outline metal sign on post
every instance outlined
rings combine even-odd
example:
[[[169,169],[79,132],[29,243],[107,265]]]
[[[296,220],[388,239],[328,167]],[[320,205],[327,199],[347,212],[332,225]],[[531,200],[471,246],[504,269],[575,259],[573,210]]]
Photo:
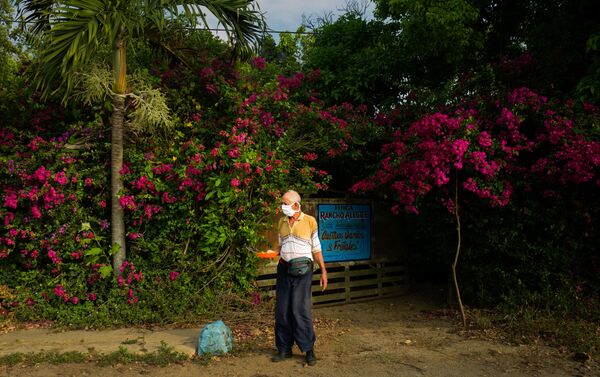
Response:
[[[366,260],[371,259],[371,206],[367,204],[317,204],[317,215],[319,230],[319,236],[325,262],[332,262]]]

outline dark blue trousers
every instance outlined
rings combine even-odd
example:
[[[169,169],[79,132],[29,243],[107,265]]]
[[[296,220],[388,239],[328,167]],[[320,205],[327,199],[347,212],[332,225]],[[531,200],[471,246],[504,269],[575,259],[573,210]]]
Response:
[[[295,341],[302,353],[312,350],[316,338],[313,327],[311,308],[311,291],[312,271],[305,275],[300,277],[289,276],[287,273],[287,263],[280,259],[277,269],[275,322],[275,332],[276,346],[279,351],[286,352],[291,349]]]

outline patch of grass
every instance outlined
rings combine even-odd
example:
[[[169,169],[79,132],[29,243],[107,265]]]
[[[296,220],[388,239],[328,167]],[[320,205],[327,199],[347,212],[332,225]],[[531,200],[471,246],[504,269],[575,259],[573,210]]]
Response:
[[[19,364],[32,365],[43,363],[57,364],[74,363],[94,362],[101,366],[107,366],[121,364],[139,363],[164,367],[165,366],[176,363],[182,363],[191,359],[185,354],[175,351],[174,348],[163,341],[162,340],[160,346],[153,353],[139,354],[131,353],[121,345],[117,351],[107,354],[99,354],[94,349],[90,349],[88,353],[83,353],[74,351],[61,353],[53,351],[49,352],[27,353],[16,353],[3,356],[0,356],[0,365],[7,365],[11,366]]]
[[[121,342],[121,344],[128,345],[135,344],[139,341],[136,339],[126,339],[126,340]]]
[[[128,364],[136,361],[138,356],[130,352],[124,346],[119,346],[118,350],[108,354],[100,354],[96,360],[100,366],[106,366],[118,364]]]
[[[189,360],[189,356],[183,353],[175,351],[173,347],[168,345],[166,342],[162,341],[160,345],[155,353],[156,355],[156,361],[159,366],[162,363],[167,363],[161,365],[165,365],[171,363],[180,363]]]
[[[88,361],[90,355],[75,351],[66,352],[46,351],[37,353],[16,353],[3,356],[0,357],[0,365],[10,365],[23,364],[32,365],[40,363],[60,364],[67,363],[82,363]]]
[[[476,328],[481,330],[485,330],[493,328],[493,317],[489,311],[471,310],[469,314],[470,325]]]
[[[27,355],[23,353],[12,353],[14,354],[3,355],[5,356],[0,356],[0,365],[8,365],[10,366],[22,363],[24,363],[26,359]]]
[[[191,359],[186,354],[175,351],[174,348],[163,341],[161,343],[157,350],[151,353],[141,354],[130,353],[125,347],[120,346],[118,350],[112,353],[104,355],[100,355],[97,359],[98,364],[102,366],[121,364],[126,364],[135,362],[153,365],[161,366],[161,367],[176,363],[182,363]]]
[[[193,358],[193,362],[200,365],[204,366],[208,366],[214,358],[214,356],[209,354],[205,354],[201,355],[197,355]]]
[[[600,357],[600,324],[594,321],[582,319],[576,316],[537,311],[526,309],[516,314],[508,314],[497,311],[480,311],[474,310],[469,313],[473,324],[478,330],[483,330],[487,333],[493,333],[514,344],[529,343],[540,341],[552,347],[560,347],[567,352],[585,352],[595,357]]]
[[[550,346],[563,347],[573,352],[585,352],[593,355],[600,356],[600,324],[586,321],[575,318],[559,318],[549,315],[525,316],[516,321],[513,321],[509,329],[516,334],[521,334],[530,339],[540,338]]]

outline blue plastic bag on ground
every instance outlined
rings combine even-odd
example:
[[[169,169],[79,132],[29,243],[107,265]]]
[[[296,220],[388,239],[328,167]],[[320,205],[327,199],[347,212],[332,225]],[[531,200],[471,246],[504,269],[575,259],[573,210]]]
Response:
[[[198,355],[211,354],[223,354],[232,351],[233,347],[233,335],[229,328],[220,320],[218,321],[212,322],[204,326],[200,333],[198,340],[198,347],[197,351]]]

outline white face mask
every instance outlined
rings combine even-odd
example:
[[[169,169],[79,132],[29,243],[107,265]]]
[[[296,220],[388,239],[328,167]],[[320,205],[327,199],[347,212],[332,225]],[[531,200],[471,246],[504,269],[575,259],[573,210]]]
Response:
[[[294,216],[296,212],[299,212],[299,210],[295,210],[292,208],[294,204],[293,202],[291,205],[287,205],[283,204],[282,205],[281,207],[284,214],[285,215],[289,217],[290,217]]]

